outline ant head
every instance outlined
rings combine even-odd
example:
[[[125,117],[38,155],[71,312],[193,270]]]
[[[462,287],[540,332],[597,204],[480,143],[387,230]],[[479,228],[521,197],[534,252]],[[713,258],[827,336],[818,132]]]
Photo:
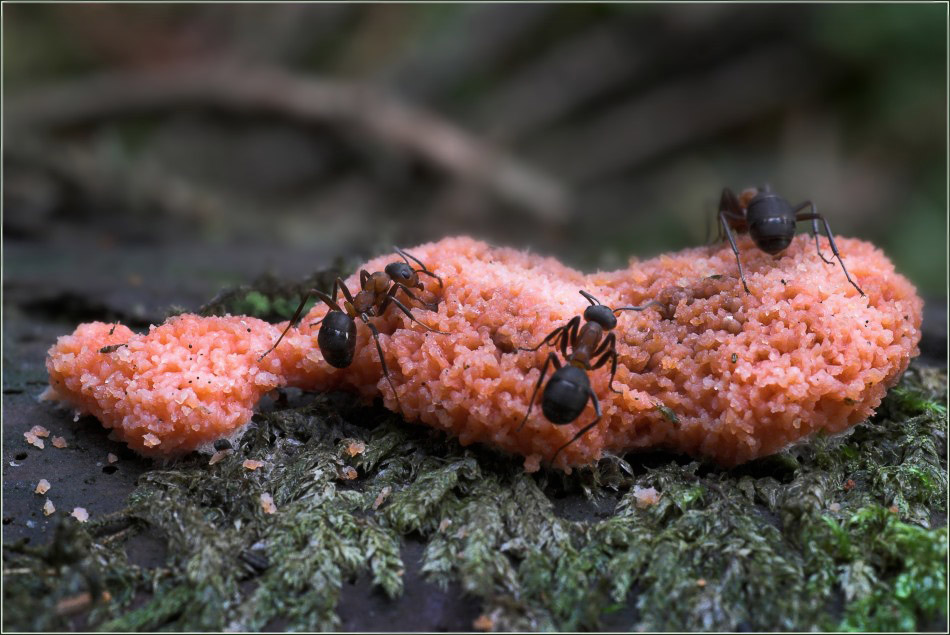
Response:
[[[385,272],[394,282],[398,282],[408,286],[415,286],[418,281],[417,273],[405,262],[395,262],[388,264],[385,268]]]
[[[584,319],[598,324],[607,331],[611,330],[616,326],[617,322],[616,318],[612,310],[606,306],[597,304],[587,307],[584,312]]]

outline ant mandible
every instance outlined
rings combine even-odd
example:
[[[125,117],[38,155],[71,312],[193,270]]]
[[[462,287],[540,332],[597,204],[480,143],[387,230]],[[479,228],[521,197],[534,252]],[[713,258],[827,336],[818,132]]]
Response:
[[[817,212],[813,202],[806,201],[794,207],[767,187],[762,190],[750,189],[737,196],[728,188],[724,188],[719,205],[718,218],[735,254],[741,279],[746,292],[749,293],[739,257],[739,253],[730,228],[740,232],[747,230],[758,248],[773,256],[784,250],[794,238],[796,222],[812,220],[812,230],[818,254],[825,263],[832,264],[821,252],[818,235],[819,231],[818,220],[822,222],[832,250],[841,265],[848,280],[863,297],[865,293],[851,278],[840,256],[827,220]],[[809,214],[801,211],[810,206]]]
[[[620,394],[612,386],[617,367],[616,335],[608,332],[614,329],[617,323],[616,314],[621,311],[639,311],[660,303],[653,301],[638,307],[624,307],[613,309],[602,304],[590,294],[581,289],[580,293],[592,304],[583,311],[584,325],[580,327],[581,316],[576,316],[562,326],[555,329],[536,347],[518,349],[524,351],[536,351],[546,343],[560,349],[567,365],[562,366],[555,352],[549,353],[531,397],[527,413],[517,430],[521,430],[527,421],[536,397],[551,363],[556,369],[542,394],[542,409],[546,418],[557,426],[574,422],[585,408],[589,399],[593,401],[596,419],[576,433],[573,438],[558,449],[551,459],[552,464],[563,449],[581,437],[597,424],[602,414],[597,396],[591,388],[587,372],[598,369],[611,361],[611,374],[608,386],[611,391]]]
[[[433,311],[437,310],[437,304],[424,303],[412,292],[411,287],[424,291],[424,286],[419,280],[419,274],[428,275],[438,280],[440,287],[444,286],[441,278],[427,269],[421,261],[396,246],[395,250],[406,262],[392,262],[386,266],[384,272],[369,273],[365,269],[360,271],[360,290],[354,297],[339,276],[335,281],[330,296],[316,289],[311,289],[301,302],[287,326],[273,346],[260,356],[259,361],[276,348],[286,334],[299,318],[310,296],[315,296],[332,308],[324,317],[312,324],[322,323],[318,335],[318,345],[327,363],[336,368],[347,368],[352,363],[356,345],[356,325],[355,318],[359,317],[371,331],[376,344],[383,372],[393,391],[397,404],[402,409],[395,388],[390,377],[379,339],[379,332],[369,318],[381,316],[392,303],[415,322],[432,332],[446,334],[419,321],[395,295],[400,289],[409,297]],[[341,290],[345,298],[342,308],[337,302],[337,295]],[[409,259],[418,264],[421,269],[413,269]]]

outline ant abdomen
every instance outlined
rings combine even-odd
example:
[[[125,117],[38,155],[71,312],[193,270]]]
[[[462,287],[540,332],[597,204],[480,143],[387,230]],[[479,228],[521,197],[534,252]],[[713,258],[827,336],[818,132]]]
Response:
[[[352,362],[354,356],[357,333],[356,323],[351,317],[342,312],[333,310],[327,313],[322,322],[318,335],[318,344],[326,362],[336,368],[347,368]]]
[[[576,420],[586,407],[589,398],[590,388],[589,381],[586,373],[578,367],[571,365],[566,365],[555,371],[544,390],[542,398],[542,409],[545,416],[550,422],[559,425],[568,424]]]

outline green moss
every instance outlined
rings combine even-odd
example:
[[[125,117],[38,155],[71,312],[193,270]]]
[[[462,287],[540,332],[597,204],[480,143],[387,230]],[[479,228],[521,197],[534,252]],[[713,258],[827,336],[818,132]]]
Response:
[[[94,576],[114,598],[87,614],[89,626],[105,630],[340,629],[336,608],[345,582],[361,576],[399,603],[406,566],[400,548],[407,533],[424,542],[420,573],[439,586],[457,585],[495,619],[495,628],[517,630],[594,630],[607,619],[631,629],[664,630],[916,630],[939,627],[946,618],[947,494],[946,435],[946,373],[912,367],[873,418],[843,437],[824,437],[729,471],[657,453],[604,458],[598,466],[566,476],[556,472],[523,473],[520,459],[479,448],[462,449],[457,442],[421,426],[407,425],[383,409],[364,407],[347,395],[314,395],[308,406],[260,414],[233,454],[212,467],[201,456],[144,474],[121,515],[84,526],[68,525],[48,550],[8,545],[3,554],[6,573],[4,628],[28,630],[68,628],[68,619],[55,613],[56,602],[86,589]],[[139,530],[162,536],[167,544],[168,562],[148,571],[128,563],[123,544]],[[634,487],[657,489],[657,504],[640,507]],[[264,492],[272,495],[278,512],[265,514],[259,499]],[[264,467],[252,472],[241,466],[245,457],[264,461]],[[107,525],[122,521],[128,529],[116,535]],[[364,452],[352,456],[347,449],[365,443]]]

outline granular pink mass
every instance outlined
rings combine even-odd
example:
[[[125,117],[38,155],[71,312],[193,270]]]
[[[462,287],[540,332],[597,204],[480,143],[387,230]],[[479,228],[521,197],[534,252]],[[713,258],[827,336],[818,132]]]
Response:
[[[883,254],[866,242],[842,238],[837,241],[848,268],[868,296],[861,297],[836,265],[822,263],[809,236],[801,235],[777,258],[758,251],[747,236],[737,240],[751,294],[744,293],[729,245],[691,249],[632,264],[622,271],[584,275],[548,258],[453,237],[409,250],[445,281],[444,290],[425,276],[425,300],[439,299],[438,314],[410,304],[417,319],[450,335],[427,332],[394,309],[375,321],[404,416],[457,435],[463,444],[481,442],[524,456],[526,469],[535,469],[595,416],[590,404],[573,424],[556,426],[544,419],[538,402],[524,428],[517,431],[550,346],[533,353],[516,350],[534,345],[589,305],[577,291],[583,288],[613,308],[659,300],[663,307],[619,314],[616,330],[619,360],[614,393],[608,391],[609,365],[589,373],[604,414],[599,424],[557,456],[560,468],[590,463],[606,451],[618,453],[638,448],[661,447],[712,458],[728,466],[773,453],[819,430],[837,433],[867,418],[916,353],[923,301]],[[325,363],[315,341],[319,326],[311,326],[328,308],[315,307],[267,358],[257,359],[276,339],[282,327],[251,318],[179,316],[143,335],[106,324],[85,324],[51,348],[47,364],[54,395],[96,416],[134,449],[149,456],[172,456],[204,446],[245,426],[260,396],[282,384],[306,389],[351,388],[370,398],[381,394],[387,407],[397,409],[368,330],[360,324],[353,365],[338,370]],[[369,261],[363,268],[377,272],[399,257],[389,255]],[[106,354],[98,349],[123,342],[128,344]],[[351,290],[358,290],[358,273],[346,280]]]

